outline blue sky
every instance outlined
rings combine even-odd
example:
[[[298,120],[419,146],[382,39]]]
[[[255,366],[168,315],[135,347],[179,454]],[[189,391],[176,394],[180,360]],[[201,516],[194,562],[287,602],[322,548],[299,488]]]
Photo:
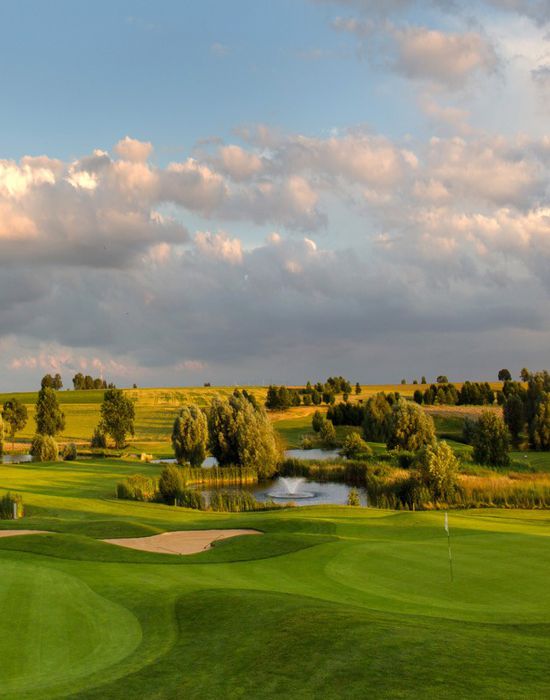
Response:
[[[492,376],[502,365],[543,367],[550,347],[548,305],[550,114],[550,5],[544,0],[484,0],[456,5],[446,0],[280,0],[180,2],[34,2],[3,3],[0,12],[1,109],[0,114],[0,381],[5,389],[32,388],[45,371],[61,371],[68,381],[75,371],[101,372],[121,384],[296,382],[336,372],[367,383],[443,373],[458,378]]]

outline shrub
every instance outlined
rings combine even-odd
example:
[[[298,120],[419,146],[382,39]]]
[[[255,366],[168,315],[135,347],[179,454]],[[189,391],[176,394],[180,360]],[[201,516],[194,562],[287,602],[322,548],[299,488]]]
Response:
[[[429,445],[420,450],[414,464],[418,470],[423,483],[429,490],[434,500],[449,499],[453,496],[457,486],[457,478],[459,463],[451,448],[446,442],[442,441],[434,446]]]
[[[189,508],[193,509],[204,510],[206,506],[202,493],[198,491],[190,489],[183,489],[176,498],[176,504],[181,507]]]
[[[509,465],[510,460],[508,452],[509,448],[509,434],[506,425],[500,416],[488,411],[484,411],[477,422],[476,429],[473,438],[473,460],[479,464],[501,467]]]
[[[314,412],[312,419],[312,428],[315,433],[319,433],[322,427],[326,420],[325,416],[322,412],[318,410]]]
[[[359,506],[361,505],[360,496],[358,491],[356,488],[352,488],[349,492],[347,501],[347,505],[350,506]]]
[[[175,504],[185,489],[186,484],[181,467],[173,465],[167,465],[162,471],[159,480],[158,488],[160,497],[164,503],[171,504]]]
[[[388,449],[394,449],[416,451],[426,445],[434,444],[435,438],[435,428],[432,418],[421,409],[417,404],[401,400],[393,405],[389,425],[387,445]]]
[[[145,502],[154,500],[157,491],[155,479],[140,475],[133,475],[123,481],[118,483],[116,489],[117,498],[122,499],[132,500]]]
[[[91,440],[91,448],[104,449],[107,447],[106,435],[98,425],[94,431]]]
[[[0,520],[14,520],[23,517],[24,513],[22,497],[18,494],[12,494],[9,492],[0,498]]]
[[[40,462],[53,461],[57,461],[59,457],[59,451],[57,443],[52,436],[48,435],[36,434],[31,443],[30,453],[35,461]]]
[[[307,436],[303,436],[301,442],[301,449],[304,450],[309,450],[313,449],[314,445],[313,439],[311,437]]]
[[[356,459],[361,456],[372,456],[372,450],[368,443],[363,440],[357,432],[350,432],[345,438],[342,447],[340,451],[340,455],[349,459]]]
[[[322,426],[319,435],[324,447],[333,447],[336,443],[336,432],[334,427],[331,421],[325,421]]]
[[[69,443],[64,446],[61,455],[64,461],[73,461],[77,459],[77,448],[75,443]]]

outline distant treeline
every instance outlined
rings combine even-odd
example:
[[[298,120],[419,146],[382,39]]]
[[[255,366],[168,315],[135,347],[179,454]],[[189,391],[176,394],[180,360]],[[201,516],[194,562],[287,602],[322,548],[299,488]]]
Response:
[[[466,381],[459,390],[451,383],[431,384],[424,392],[419,389],[414,392],[413,398],[416,403],[427,405],[490,405],[494,404],[496,398],[495,393],[487,382],[474,382]]]
[[[326,383],[318,382],[313,385],[309,380],[305,387],[297,389],[273,385],[269,385],[265,406],[271,410],[285,410],[293,406],[305,405],[307,406],[324,404],[329,405],[334,404],[337,395],[342,394],[346,402],[353,390],[350,381],[341,376],[327,378]],[[355,383],[355,394],[360,394],[361,389],[359,383]]]
[[[97,390],[111,388],[115,388],[114,383],[107,383],[103,378],[94,378],[89,375],[84,375],[81,373],[76,373],[72,380],[73,386],[75,390],[90,390],[95,389]]]

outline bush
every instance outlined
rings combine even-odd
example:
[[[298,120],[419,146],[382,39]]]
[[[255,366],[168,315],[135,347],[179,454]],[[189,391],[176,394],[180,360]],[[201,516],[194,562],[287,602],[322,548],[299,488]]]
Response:
[[[322,426],[320,432],[320,438],[322,442],[324,447],[331,447],[335,446],[336,442],[336,432],[334,427],[331,421],[325,421]]]
[[[22,497],[18,494],[12,494],[9,492],[0,498],[0,520],[14,520],[23,517],[24,514]]]
[[[347,501],[347,505],[350,506],[359,506],[361,505],[360,496],[358,491],[356,488],[352,488],[349,492]]]
[[[314,413],[312,419],[312,428],[315,433],[319,433],[323,425],[326,421],[325,415],[320,411],[316,410]]]
[[[133,475],[123,481],[118,483],[116,489],[117,498],[145,502],[154,500],[157,492],[156,483],[155,479],[140,475]]]
[[[176,499],[177,506],[187,508],[202,510],[204,510],[206,506],[202,493],[198,491],[190,489],[184,489],[179,494]]]
[[[457,487],[457,479],[459,464],[457,459],[452,450],[446,442],[442,441],[434,446],[426,446],[419,452],[415,465],[419,472],[422,482],[429,489],[432,496],[435,501],[443,499],[451,500]]]
[[[59,457],[59,451],[57,443],[52,436],[48,435],[36,434],[31,443],[30,453],[35,461],[40,462],[57,461]]]
[[[350,432],[345,438],[342,447],[340,451],[340,455],[348,459],[356,459],[360,457],[367,457],[372,455],[372,450],[368,443],[363,440],[357,432]]]
[[[73,461],[77,459],[77,448],[75,443],[69,443],[64,446],[61,455],[64,461]]]
[[[91,448],[106,449],[107,445],[106,435],[98,426],[94,431],[91,440]]]
[[[314,443],[312,438],[308,436],[303,436],[301,442],[301,449],[304,450],[310,450],[314,448]]]
[[[167,465],[162,471],[159,480],[158,488],[160,497],[164,503],[172,505],[177,503],[178,499],[185,489],[186,484],[181,467],[173,465]]]

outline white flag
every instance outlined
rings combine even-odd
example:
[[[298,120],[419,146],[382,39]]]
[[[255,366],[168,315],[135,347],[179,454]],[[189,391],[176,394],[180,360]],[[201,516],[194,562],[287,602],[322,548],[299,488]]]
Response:
[[[446,532],[449,533],[448,518],[448,514],[449,513],[445,512],[444,519],[444,527]]]

